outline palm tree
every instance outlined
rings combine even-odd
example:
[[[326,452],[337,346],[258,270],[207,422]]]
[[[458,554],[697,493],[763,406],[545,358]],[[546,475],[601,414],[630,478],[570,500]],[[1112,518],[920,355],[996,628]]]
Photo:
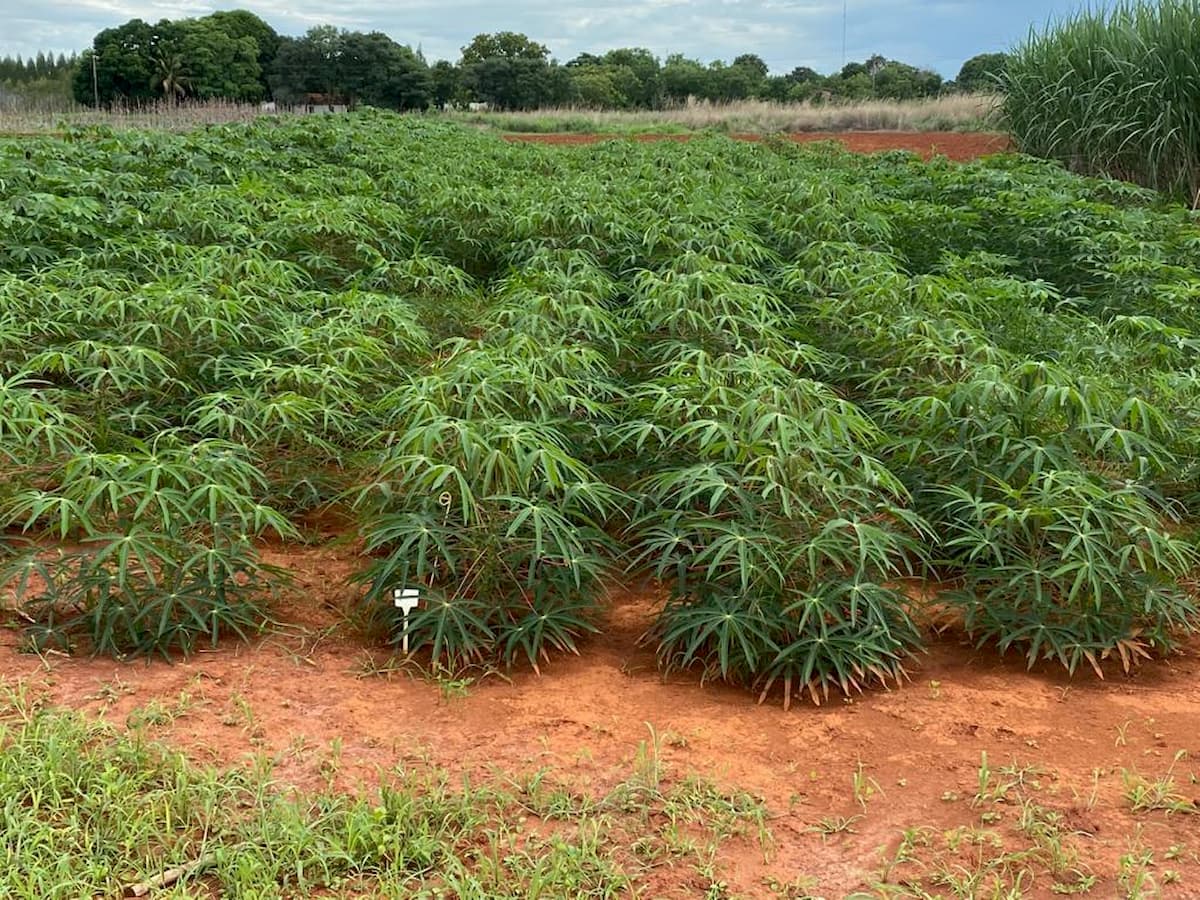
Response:
[[[165,50],[152,57],[155,70],[151,80],[151,85],[154,89],[162,91],[164,96],[173,102],[177,102],[185,96],[190,85],[190,80],[186,72],[186,65],[183,56],[177,52]]]

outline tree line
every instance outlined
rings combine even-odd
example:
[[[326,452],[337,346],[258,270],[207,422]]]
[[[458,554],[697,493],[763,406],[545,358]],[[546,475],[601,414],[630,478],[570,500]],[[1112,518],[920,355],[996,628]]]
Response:
[[[0,106],[6,106],[15,99],[23,103],[49,98],[60,98],[70,90],[71,77],[78,64],[77,55],[39,53],[26,59],[19,55],[0,57]]]
[[[43,79],[53,78],[74,69],[78,61],[76,53],[69,56],[61,53],[56,56],[40,52],[24,60],[20,54],[15,56],[7,55],[0,57],[0,83],[11,85],[19,85]]]
[[[299,37],[282,36],[255,14],[239,10],[153,24],[137,19],[99,33],[74,65],[73,98],[87,105],[224,98],[237,101],[275,100],[281,103],[332,102],[407,110],[485,103],[496,109],[519,110],[558,105],[620,109],[652,109],[684,103],[690,99],[725,102],[755,98],[785,102],[881,99],[904,100],[933,96],[949,91],[975,91],[992,86],[1006,59],[1005,54],[984,54],[966,62],[955,81],[947,82],[936,72],[876,55],[826,76],[801,65],[784,74],[772,74],[764,60],[752,53],[707,63],[675,53],[661,60],[646,48],[616,48],[601,54],[583,53],[564,63],[553,58],[548,47],[514,31],[477,35],[461,52],[460,60],[428,63],[419,49],[403,45],[383,33],[340,30],[330,26],[315,27]]]

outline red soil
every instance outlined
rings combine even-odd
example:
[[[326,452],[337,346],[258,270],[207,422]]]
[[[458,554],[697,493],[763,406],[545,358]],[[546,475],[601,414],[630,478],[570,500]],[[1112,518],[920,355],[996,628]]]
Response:
[[[614,590],[599,635],[584,644],[580,656],[552,660],[539,677],[527,671],[482,680],[458,698],[404,674],[363,676],[364,659],[386,660],[343,624],[357,596],[344,579],[359,563],[352,547],[270,550],[267,560],[293,571],[297,583],[277,608],[283,626],[249,646],[230,645],[174,664],[22,655],[15,632],[0,630],[0,677],[28,680],[58,703],[103,714],[117,724],[155,698],[170,709],[187,693],[186,711],[155,733],[205,762],[243,766],[256,751],[278,758],[277,779],[304,788],[323,784],[321,768],[333,740],[341,741],[341,785],[374,784],[378,771],[431,764],[485,778],[489,772],[528,773],[544,767],[582,791],[603,792],[631,776],[636,748],[655,729],[670,778],[694,773],[765,798],[777,849],[769,863],[753,841],[740,837],[725,844],[717,859],[724,878],[740,897],[780,897],[765,885],[812,875],[822,897],[841,897],[868,886],[880,870],[882,853],[895,853],[902,829],[928,825],[941,832],[963,825],[979,826],[985,809],[1001,815],[995,828],[1014,849],[1030,843],[1015,832],[1018,803],[971,807],[983,751],[994,769],[1015,763],[1038,767],[1036,800],[1061,814],[1075,834],[1070,841],[1101,881],[1092,896],[1116,897],[1118,862],[1142,824],[1141,842],[1154,850],[1160,884],[1165,868],[1181,874],[1158,897],[1200,897],[1200,817],[1159,812],[1134,816],[1125,797],[1124,769],[1156,779],[1168,771],[1178,750],[1189,752],[1174,768],[1176,790],[1191,801],[1200,796],[1200,641],[1170,660],[1149,664],[1130,677],[1113,670],[1104,682],[1085,672],[1073,679],[1054,667],[1027,671],[1020,658],[973,650],[954,637],[931,638],[931,651],[913,666],[911,684],[817,706],[799,702],[785,713],[777,697],[760,706],[748,692],[683,676],[659,677],[652,652],[636,643],[654,614],[656,592],[649,588]],[[693,897],[686,872],[656,869],[645,897]],[[859,764],[880,790],[863,809],[854,799],[851,777]],[[812,829],[822,818],[859,816],[853,832],[822,837]],[[1043,876],[1029,897],[1049,897],[1050,880]],[[961,861],[970,866],[978,848],[966,847]],[[1184,847],[1177,857],[1165,856],[1172,845]]]
[[[992,133],[863,131],[838,133],[808,132],[788,134],[786,139],[799,143],[836,140],[853,152],[872,153],[893,150],[904,150],[916,153],[925,158],[940,155],[955,161],[969,161],[985,155],[1004,151],[1011,148],[1007,135]],[[568,133],[560,134],[537,134],[515,133],[503,135],[507,141],[562,145],[581,145],[622,138],[613,135]],[[632,137],[639,141],[688,141],[694,136],[688,134],[643,134]],[[737,140],[761,141],[765,136],[756,134],[733,134]]]

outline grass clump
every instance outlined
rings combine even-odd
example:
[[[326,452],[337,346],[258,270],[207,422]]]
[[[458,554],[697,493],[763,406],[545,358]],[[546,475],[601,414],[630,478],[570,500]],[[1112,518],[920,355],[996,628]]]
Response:
[[[384,774],[378,787],[355,795],[329,789],[305,796],[273,782],[268,763],[226,771],[199,767],[135,731],[123,733],[78,714],[45,706],[25,685],[0,685],[0,791],[5,798],[5,840],[0,848],[0,894],[17,899],[121,896],[123,890],[180,866],[187,869],[171,896],[311,896],[315,894],[479,898],[545,896],[626,897],[654,865],[669,860],[712,869],[718,845],[730,835],[748,832],[769,843],[761,804],[742,794],[727,794],[694,779],[647,793],[637,778],[596,800],[546,782],[544,772],[527,779],[499,776],[485,785],[457,784],[442,772]],[[684,841],[678,830],[688,827],[693,837]]]

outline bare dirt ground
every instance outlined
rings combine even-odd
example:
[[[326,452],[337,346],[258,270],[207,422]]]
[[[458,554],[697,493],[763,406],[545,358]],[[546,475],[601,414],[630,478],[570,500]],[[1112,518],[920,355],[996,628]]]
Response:
[[[1114,669],[1106,681],[1049,668],[1027,672],[1021,659],[968,648],[957,636],[934,637],[903,688],[784,710],[775,698],[760,706],[746,691],[680,676],[661,679],[651,651],[637,644],[656,610],[654,589],[614,589],[599,634],[582,646],[580,657],[556,658],[541,671],[488,677],[467,686],[381,670],[389,656],[343,624],[356,598],[344,577],[358,565],[353,548],[271,549],[266,559],[293,571],[297,582],[276,607],[281,626],[247,646],[232,645],[171,664],[20,654],[16,632],[0,630],[0,676],[45,689],[54,702],[104,715],[112,723],[155,722],[154,735],[208,764],[249,765],[255,754],[274,757],[276,779],[305,790],[327,783],[331,754],[337,757],[336,783],[349,789],[370,785],[396,764],[435,766],[485,779],[491,772],[526,773],[545,768],[577,790],[601,792],[629,777],[639,743],[655,743],[669,778],[696,774],[764,798],[775,845],[769,857],[748,837],[724,844],[719,860],[726,882],[741,896],[784,897],[777,885],[803,882],[830,899],[869,889],[901,845],[903,830],[928,827],[912,850],[921,860],[896,867],[892,879],[924,867],[977,866],[995,850],[1030,848],[1029,832],[1018,827],[1029,802],[1058,819],[1068,847],[1097,879],[1092,897],[1125,897],[1130,855],[1150,853],[1160,893],[1141,896],[1200,897],[1200,817],[1187,810],[1132,812],[1129,787],[1172,774],[1175,797],[1195,809],[1200,793],[1200,646],[1127,676]],[[655,873],[648,896],[690,896],[676,872]],[[1049,897],[1052,878],[1040,878],[1037,888],[1012,896]],[[992,778],[981,786],[980,767],[985,752]]]
[[[904,150],[916,153],[926,159],[939,154],[955,161],[969,161],[988,154],[1002,152],[1011,148],[1007,135],[994,133],[948,132],[919,132],[865,131],[839,133],[817,132],[802,132],[786,135],[787,139],[800,143],[836,140],[854,152],[870,153],[894,150]],[[605,140],[620,139],[619,135],[566,133],[558,134],[542,134],[512,133],[504,135],[505,140],[556,145],[577,145],[594,143]],[[631,138],[640,141],[686,141],[692,139],[692,134],[640,134]],[[736,139],[754,141],[763,140],[763,134],[733,134]]]

